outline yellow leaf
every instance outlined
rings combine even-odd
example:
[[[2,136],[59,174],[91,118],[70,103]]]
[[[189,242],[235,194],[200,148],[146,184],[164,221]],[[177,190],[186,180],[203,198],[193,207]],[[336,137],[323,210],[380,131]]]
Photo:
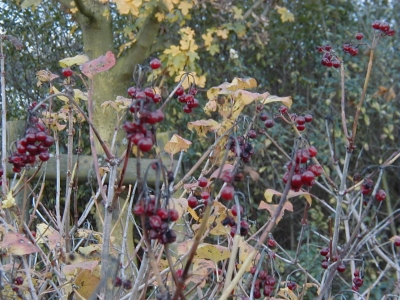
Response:
[[[41,223],[36,226],[36,229],[37,235],[36,240],[37,244],[46,244],[49,246],[50,250],[53,250],[57,247],[62,247],[64,244],[64,240],[60,234],[60,233],[50,226],[46,224],[42,223]]]
[[[235,96],[237,100],[238,99],[242,100],[243,104],[247,105],[251,103],[255,100],[261,99],[265,99],[269,97],[271,95],[267,92],[266,92],[262,94],[249,92],[250,91],[241,90],[239,90],[234,93],[234,98]]]
[[[47,70],[41,70],[37,72],[36,71],[36,76],[39,81],[44,82],[50,82],[55,79],[59,77],[58,75],[54,74]]]
[[[249,89],[257,87],[257,81],[253,78],[244,78],[246,79],[235,77],[232,81],[231,83],[226,86],[226,89],[230,91],[236,91],[242,89]]]
[[[57,98],[67,103],[69,102],[69,99],[67,97],[63,96],[57,96]],[[53,89],[53,93],[56,94],[61,93],[57,88],[53,86],[52,89]]]
[[[89,59],[88,56],[84,55],[77,55],[77,56],[65,58],[59,61],[60,66],[64,68],[69,67],[73,65],[81,65],[85,63],[90,60]]]
[[[80,253],[86,256],[90,256],[96,253],[100,254],[102,247],[102,245],[100,244],[94,244],[84,247],[79,247],[79,249],[78,249]]]
[[[73,276],[78,268],[92,271],[99,263],[100,262],[96,260],[94,261],[82,261],[73,263],[68,265],[64,265],[62,268],[62,271],[64,275],[69,276]],[[73,253],[73,256],[78,256],[78,254],[77,253]],[[71,255],[71,253],[68,254]]]
[[[215,270],[215,264],[211,261],[203,259],[194,259],[192,274],[191,275],[188,279],[188,281],[195,283],[193,284],[198,284],[199,287],[204,287],[206,283],[206,281],[205,280],[212,271]]]
[[[280,15],[282,23],[283,22],[294,22],[295,19],[293,14],[286,8],[285,7],[281,7],[277,5],[276,7],[275,7],[277,11]]]
[[[288,199],[299,196],[304,196],[311,207],[312,201],[310,194],[307,192],[302,191],[296,192],[290,190],[287,196],[287,200]],[[264,193],[264,196],[267,202],[271,204],[272,200],[273,195],[281,196],[282,194],[279,192],[272,189],[266,189]]]
[[[99,272],[94,272],[97,270],[95,269],[92,271],[85,269],[84,268],[77,276],[74,281],[74,286],[76,286],[75,293],[82,297],[84,299],[89,299],[92,295],[96,289],[100,281],[100,277],[95,275]],[[95,267],[99,269],[99,266]]]
[[[283,288],[281,288],[278,293],[278,296],[284,297],[284,299],[293,300],[297,300],[298,298],[294,293],[294,292],[287,287]]]
[[[232,10],[234,14],[233,18],[237,20],[239,20],[243,19],[243,10],[239,8],[236,6],[232,6]]]
[[[214,120],[210,119],[208,120],[200,120],[188,123],[188,129],[191,131],[195,130],[198,135],[201,136],[206,137],[208,132],[217,130],[220,128],[220,124]]]
[[[165,18],[165,14],[163,13],[158,12],[155,14],[155,18],[156,17],[158,22],[162,22]]]
[[[127,14],[131,14],[135,16],[138,16],[139,14],[139,9],[137,5],[135,5],[134,1],[118,0],[114,0],[115,4],[116,2],[117,9],[122,15]]]
[[[207,34],[203,34],[202,37],[204,41],[204,45],[207,47],[211,46],[213,39],[213,32],[209,31],[208,30]]]
[[[222,38],[222,39],[226,39],[228,38],[229,30],[225,29],[220,29],[216,30],[217,37],[218,36]]]
[[[2,201],[2,207],[5,208],[10,208],[16,206],[16,202],[15,198],[14,198],[11,190],[10,190],[7,195],[6,199]]]
[[[244,262],[252,251],[254,250],[254,247],[253,247],[245,241],[243,237],[241,237],[241,239],[239,243],[239,261]],[[250,271],[251,267],[251,263],[248,267],[247,271]]]
[[[85,93],[78,89],[74,89],[74,98],[79,104],[79,100],[82,100],[86,101],[88,100],[87,93]]]
[[[164,147],[164,150],[168,153],[173,155],[179,152],[184,151],[186,152],[189,147],[191,146],[192,142],[183,138],[176,134],[174,134],[170,140],[169,143],[168,141]]]
[[[181,53],[181,51],[179,47],[174,45],[171,45],[171,47],[165,50],[164,49],[164,53],[168,55],[169,54],[173,56],[176,56]]]
[[[193,218],[194,219],[197,221],[199,220],[199,216],[197,214],[195,210],[189,207],[187,209],[190,214]]]
[[[222,246],[203,243],[204,244],[200,244],[196,251],[196,255],[195,256],[196,258],[207,259],[212,261],[215,263],[230,257],[230,250],[227,248]]]
[[[277,204],[267,204],[266,202],[262,201],[261,201],[259,205],[258,209],[265,209],[269,211],[272,217],[274,215],[279,205]],[[291,212],[293,212],[293,205],[288,201],[286,201],[278,217],[277,218],[276,223],[278,223],[282,218],[284,214],[285,210],[287,210]]]
[[[189,12],[189,11],[193,6],[193,4],[188,2],[180,2],[178,6],[178,7],[182,12],[182,13],[185,17]]]
[[[198,77],[196,72],[190,72],[191,77],[190,75],[189,77],[194,79],[194,83],[190,80],[186,80],[182,83],[182,87],[185,89],[188,89],[191,83],[192,83],[199,87],[204,87],[206,82],[206,77],[203,75],[199,76]],[[187,73],[188,72],[181,71],[180,70],[178,74],[175,78],[175,82],[179,82],[181,80],[183,75]]]
[[[262,99],[261,102],[261,103],[266,104],[274,102],[280,102],[289,108],[290,108],[293,102],[291,96],[285,97],[280,97],[272,95],[269,95],[266,99]]]

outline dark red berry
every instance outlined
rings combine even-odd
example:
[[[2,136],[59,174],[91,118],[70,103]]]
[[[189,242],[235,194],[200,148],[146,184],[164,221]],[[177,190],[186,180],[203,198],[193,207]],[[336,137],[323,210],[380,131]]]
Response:
[[[386,198],[386,192],[383,190],[381,189],[377,191],[375,195],[375,199],[378,201],[384,201]]]
[[[22,285],[24,281],[25,280],[21,277],[19,276],[14,279],[14,283],[17,285]]]
[[[309,154],[310,158],[314,157],[316,156],[318,152],[316,148],[314,146],[310,146],[308,149]]]
[[[389,29],[386,33],[387,36],[394,36],[395,32],[395,30],[391,29]]]
[[[373,20],[372,27],[375,29],[379,29],[381,24],[381,21],[377,20],[375,20],[374,22]]]
[[[299,189],[302,185],[303,183],[302,178],[300,174],[294,174],[292,177],[291,185],[292,189]]]
[[[359,277],[355,277],[353,280],[353,284],[358,287],[361,287],[363,284],[363,279],[362,279]]]
[[[118,277],[116,277],[114,281],[114,286],[116,287],[120,287],[122,284],[122,279]]]
[[[355,37],[356,37],[357,40],[362,40],[364,36],[363,35],[362,33],[357,33]]]
[[[314,172],[306,170],[301,176],[302,183],[307,185],[310,186],[314,184],[315,182],[315,177]]]
[[[356,277],[359,277],[360,275],[360,270],[358,269],[356,269],[353,274],[355,278]]]
[[[38,157],[40,160],[44,162],[49,160],[50,156],[48,152],[44,152],[40,153]]]
[[[269,120],[267,119],[269,118],[267,113],[263,112],[261,112],[259,118],[260,116],[260,120],[263,121]]]
[[[173,209],[172,209],[170,210],[169,211],[169,218],[171,221],[175,221],[179,219],[179,214],[177,210]]]
[[[308,123],[313,121],[313,116],[310,114],[306,114],[304,117],[306,122]]]
[[[247,221],[243,220],[240,223],[240,235],[242,236],[246,236],[248,233],[249,229],[249,225]]]
[[[257,136],[257,134],[255,130],[250,130],[248,133],[248,137],[251,139],[255,139]]]
[[[237,209],[237,205],[236,204],[232,207],[231,211],[233,216],[237,216],[237,211],[238,213]],[[243,216],[243,208],[240,204],[239,207],[240,215]]]
[[[327,260],[323,260],[321,264],[321,266],[323,269],[327,269],[329,266],[329,262]]]
[[[198,206],[198,201],[196,197],[195,196],[191,196],[186,200],[188,201],[188,205],[190,208],[194,208]]]
[[[160,60],[155,58],[156,59],[153,59],[150,61],[150,65],[151,69],[155,70],[156,69],[160,68],[161,64]]]
[[[297,288],[297,284],[294,282],[290,281],[289,283],[287,283],[288,290],[289,289],[293,291]]]
[[[354,285],[353,284],[352,289],[353,291],[358,292],[359,291],[359,287],[358,287]]]
[[[283,114],[287,113],[288,109],[287,107],[282,105],[281,107],[280,105],[279,111],[282,115]]]
[[[269,238],[267,242],[268,247],[273,248],[275,248],[277,243],[276,242],[274,239],[270,238]]]
[[[340,263],[337,267],[337,271],[341,273],[342,273],[346,270],[346,266],[342,263]]]
[[[390,28],[390,24],[386,22],[381,22],[379,27],[379,31],[380,30],[386,33],[387,32],[388,32]]]
[[[394,243],[394,244],[396,247],[400,247],[400,238],[395,238]]]
[[[209,192],[205,191],[204,190],[201,194],[201,198],[204,200],[208,200],[210,196]]]
[[[141,215],[145,212],[145,208],[139,203],[135,204],[135,205],[133,209],[133,213],[137,216],[140,216]]]
[[[304,116],[297,116],[296,119],[296,123],[300,125],[306,124],[304,123],[306,122]]]
[[[207,178],[203,177],[201,177],[198,179],[198,183],[199,187],[206,187],[208,183],[208,182]]]
[[[167,220],[169,215],[168,212],[169,211],[165,208],[159,208],[157,211],[157,217],[158,215],[161,219],[162,220]]]
[[[66,77],[69,77],[73,75],[73,71],[69,68],[65,68],[62,70],[62,74]]]
[[[323,256],[328,256],[329,254],[329,248],[324,248],[320,250],[320,254]]]
[[[302,131],[304,131],[306,127],[304,124],[299,125],[301,124],[297,124],[296,126],[297,130]]]
[[[267,278],[267,272],[264,270],[260,270],[260,272],[258,274],[258,278],[261,280],[266,280]]]
[[[335,68],[339,68],[341,64],[341,62],[339,60],[335,59],[333,60],[332,61],[332,66]]]
[[[143,137],[137,144],[139,148],[142,152],[147,152],[151,150],[153,146],[153,142],[151,138],[147,137]]]
[[[132,289],[132,282],[129,280],[125,280],[122,285],[124,289],[128,290]]]
[[[235,191],[233,186],[231,185],[226,185],[221,191],[221,198],[228,201],[233,199],[234,193]]]
[[[264,123],[266,128],[272,128],[274,125],[274,121],[271,119],[269,119],[264,122],[266,123]]]

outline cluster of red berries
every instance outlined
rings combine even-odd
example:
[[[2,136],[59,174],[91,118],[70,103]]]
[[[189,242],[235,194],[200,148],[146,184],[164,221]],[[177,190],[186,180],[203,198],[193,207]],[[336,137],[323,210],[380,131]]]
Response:
[[[240,136],[236,138],[230,136],[226,145],[226,148],[233,152],[236,156],[241,158],[242,162],[247,163],[251,162],[251,157],[254,153],[254,150],[252,145],[245,136]],[[250,130],[249,132],[251,136],[255,138],[257,136],[254,136],[253,132]],[[247,137],[251,138],[250,136]]]
[[[154,137],[147,125],[152,125],[160,122],[164,120],[164,113],[159,109],[153,110],[154,104],[161,102],[161,95],[154,93],[153,88],[147,88],[143,90],[135,87],[130,87],[127,92],[131,96],[133,101],[129,107],[129,111],[133,114],[133,122],[126,121],[123,128],[127,134],[127,138],[135,145],[137,145],[142,152],[146,152],[150,151],[154,143]]]
[[[361,193],[364,195],[368,195],[372,192],[374,187],[374,183],[370,178],[366,178],[362,184],[361,189]],[[375,195],[375,199],[380,202],[385,200],[386,198],[386,192],[382,189],[381,189],[377,191]],[[368,203],[366,202],[366,200],[364,204]]]
[[[268,275],[268,274],[267,270],[260,270],[254,285],[253,293],[253,297],[256,299],[260,299],[262,296],[262,290],[265,297],[269,297],[273,294],[274,288],[276,284],[276,280],[274,276],[272,275]],[[250,269],[250,273],[254,276],[256,272],[257,268],[254,266]],[[295,289],[296,288],[296,284],[294,282],[294,285],[290,285]]]
[[[323,269],[327,269],[329,266],[329,261],[330,261],[334,262],[338,260],[338,256],[336,256],[330,257],[330,252],[329,248],[324,248],[320,250],[320,255],[325,257],[325,259],[321,262],[321,266]],[[337,265],[337,271],[341,273],[343,273],[346,269],[345,263],[341,262]]]
[[[222,221],[222,225],[225,226],[230,226],[230,233],[231,237],[234,237],[237,231],[237,225],[234,218],[232,216],[228,216]],[[248,234],[249,230],[249,225],[247,221],[245,220],[241,220],[240,225],[240,234],[241,236],[245,236]],[[234,211],[233,207],[231,211],[232,213],[232,215],[234,215],[233,211]],[[243,209],[241,206],[240,210],[242,211]],[[233,206],[236,207],[236,206],[237,205]]]
[[[291,114],[290,117],[292,121],[296,123],[296,126],[297,130],[302,131],[304,131],[306,128],[306,124],[312,122],[313,120],[313,116],[310,114],[308,114],[297,116],[297,114]]]
[[[326,45],[320,46],[317,47],[317,51],[323,53],[323,57],[322,58],[321,63],[323,66],[330,67],[339,68],[341,64],[340,60],[338,58],[334,53],[332,49],[331,45],[327,44]]]
[[[23,284],[24,280],[22,277],[19,276],[14,279],[14,284],[17,285],[12,288],[12,289],[14,292],[18,292],[19,290],[20,289],[16,286],[19,286]]]
[[[49,149],[54,143],[54,139],[50,134],[49,136],[49,131],[44,124],[39,122],[39,118],[35,115],[32,115],[29,119],[29,127],[26,129],[24,138],[21,139],[17,142],[16,149],[8,159],[9,163],[13,164],[13,172],[18,173],[27,165],[33,165],[36,161],[36,156],[42,162],[48,161],[50,157],[49,153]],[[32,110],[38,103],[34,103],[30,106],[29,110]]]
[[[376,20],[372,23],[372,27],[377,30],[381,31],[384,35],[388,36],[392,36],[396,33],[395,32],[394,30],[390,28],[390,24],[388,22]]]
[[[291,179],[291,189],[295,191],[299,191],[303,185],[310,187],[315,183],[315,178],[318,177],[322,174],[322,168],[320,165],[316,165],[306,164],[309,160],[317,155],[317,149],[313,146],[311,146],[306,149],[299,149],[295,155],[295,166],[294,173]],[[282,180],[286,184],[289,179],[289,175],[292,165],[291,161],[287,165],[287,171],[284,175]]]
[[[360,287],[362,286],[364,281],[363,280],[363,276],[362,271],[361,273],[359,269],[356,269],[354,272],[354,276],[352,290],[358,292]]]
[[[169,209],[161,207],[157,208],[156,198],[154,195],[150,195],[136,204],[133,209],[133,213],[137,216],[145,215],[146,217],[145,226],[148,231],[148,235],[150,239],[154,240],[158,239],[160,243],[165,244],[172,243],[176,241],[176,234],[173,230],[169,228],[169,222],[172,221],[173,222],[178,220],[179,216],[178,212],[174,209]]]
[[[116,277],[114,281],[114,286],[116,287],[120,287],[122,286],[125,290],[129,290],[132,289],[133,285],[131,280],[127,279],[128,280],[123,280],[119,277]]]
[[[191,113],[193,109],[199,106],[199,101],[194,97],[197,95],[198,91],[196,87],[197,86],[192,85],[189,89],[187,94],[185,91],[183,87],[181,86],[176,90],[175,95],[180,103],[184,103],[183,110],[186,113]]]
[[[268,114],[265,112],[261,112],[259,116],[260,120],[263,121],[266,128],[272,128],[275,124],[274,120],[269,118]]]

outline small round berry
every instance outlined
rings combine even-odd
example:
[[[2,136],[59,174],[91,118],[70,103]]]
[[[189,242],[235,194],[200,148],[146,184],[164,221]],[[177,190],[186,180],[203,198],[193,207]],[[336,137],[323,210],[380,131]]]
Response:
[[[384,201],[386,198],[386,192],[383,190],[381,189],[377,191],[375,195],[375,199],[378,201]]]
[[[204,190],[201,194],[201,197],[203,200],[207,200],[211,197],[210,196],[209,192],[205,191]]]
[[[283,114],[287,113],[288,109],[287,107],[282,105],[281,107],[280,105],[279,111],[282,115]]]
[[[387,36],[394,36],[395,32],[395,30],[391,29],[389,29],[386,33]]]
[[[122,284],[122,279],[120,277],[116,277],[114,281],[114,286],[116,287],[120,287]]]
[[[132,289],[133,286],[131,281],[129,280],[125,280],[122,285],[124,289],[128,290]]]
[[[337,267],[337,271],[341,273],[342,273],[346,270],[346,266],[342,263],[340,263]]]
[[[206,187],[208,183],[208,182],[207,178],[203,177],[201,177],[200,179],[199,177],[198,183],[199,187]]]
[[[332,62],[332,66],[335,68],[339,68],[341,64],[341,63],[338,59],[334,59]]]
[[[152,59],[150,62],[150,65],[151,69],[155,70],[156,69],[160,68],[161,64],[161,61],[160,60],[155,58],[156,59]]]
[[[363,35],[362,33],[357,33],[355,37],[356,37],[357,40],[362,40],[364,36]]]
[[[268,247],[273,248],[275,248],[277,244],[275,240],[271,238],[269,238],[267,242]]]
[[[324,248],[320,250],[320,255],[325,256],[325,257],[328,256],[330,251],[329,252],[329,248]]]
[[[195,196],[191,196],[186,200],[188,201],[188,205],[190,208],[194,208],[198,206],[198,201],[196,197]]]
[[[232,208],[231,211],[233,216],[237,216],[237,212],[238,212],[236,203]],[[239,207],[240,215],[243,216],[243,208],[240,204]]]
[[[310,158],[314,157],[316,156],[318,152],[316,148],[314,146],[310,146],[308,149],[309,154]]]
[[[363,284],[363,279],[362,279],[359,277],[355,277],[353,280],[353,284],[358,287],[361,287]]]
[[[263,112],[261,112],[259,118],[260,116],[260,120],[263,121],[269,120],[267,119],[269,118],[267,113]]]
[[[321,266],[323,269],[327,269],[329,266],[329,262],[327,260],[323,260],[321,264]]]
[[[358,269],[356,269],[353,274],[355,278],[356,277],[359,277],[360,275],[360,270]]]
[[[180,96],[184,94],[184,90],[182,86],[181,86],[176,90],[175,94],[176,96]]]
[[[372,27],[375,29],[379,29],[381,24],[381,21],[377,20],[375,20],[374,22],[373,20]]]
[[[179,214],[177,210],[173,209],[172,209],[168,211],[169,215],[169,219],[174,222],[175,220],[176,222],[179,218]]]
[[[157,211],[157,217],[158,215],[161,219],[162,220],[167,220],[169,215],[168,212],[169,211],[165,208],[159,208]]]
[[[313,116],[310,114],[306,114],[304,117],[306,122],[309,123],[313,121]]]
[[[234,193],[235,191],[233,186],[231,185],[226,185],[221,191],[221,198],[228,201],[233,199]]]
[[[384,32],[388,32],[390,28],[390,24],[386,22],[381,22],[379,27],[379,31],[380,30]]]
[[[394,244],[396,247],[400,247],[400,238],[395,238],[394,243]]]
[[[25,280],[21,277],[19,276],[14,279],[14,283],[17,285],[22,285],[24,281]]]
[[[272,128],[274,125],[274,121],[270,119],[268,120],[266,120],[265,123],[264,122],[266,128]]]
[[[296,127],[298,131],[304,131],[306,127],[305,124],[296,124]]]
[[[137,216],[140,216],[141,215],[145,212],[145,208],[139,203],[135,204],[135,205],[133,209],[133,213]]]
[[[73,75],[73,71],[68,67],[69,68],[65,68],[62,70],[62,74],[66,77],[69,77]]]
[[[304,116],[297,116],[296,118],[296,122],[299,126],[300,125],[306,124],[304,123],[306,122]]]
[[[352,289],[353,291],[358,292],[359,291],[359,287],[358,287],[354,285],[353,284]]]
[[[257,135],[256,131],[252,129],[252,130],[249,131],[248,134],[247,134],[250,139],[254,139],[258,136]]]
[[[147,152],[151,150],[153,146],[153,142],[151,138],[147,137],[143,137],[137,144],[139,148],[142,152]]]
[[[292,292],[293,291],[297,288],[297,284],[294,282],[290,281],[289,283],[287,283],[288,290],[289,288]]]

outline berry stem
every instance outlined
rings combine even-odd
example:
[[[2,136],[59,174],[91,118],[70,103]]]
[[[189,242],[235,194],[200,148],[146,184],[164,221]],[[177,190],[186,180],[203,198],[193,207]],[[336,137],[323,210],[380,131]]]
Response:
[[[341,98],[341,116],[342,122],[343,132],[346,138],[349,139],[350,137],[348,133],[347,125],[346,121],[345,106],[345,75],[344,64],[342,63],[340,68],[341,84],[341,91],[342,89]]]

